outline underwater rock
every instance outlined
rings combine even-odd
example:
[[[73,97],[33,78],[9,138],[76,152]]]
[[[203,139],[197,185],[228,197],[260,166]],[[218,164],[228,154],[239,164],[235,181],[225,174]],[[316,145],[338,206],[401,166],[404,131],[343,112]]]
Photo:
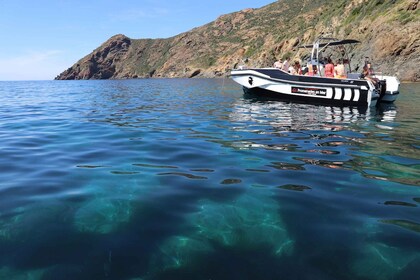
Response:
[[[232,202],[222,203],[206,200],[200,200],[199,211],[186,216],[186,222],[193,230],[181,236],[174,236],[167,239],[160,248],[160,252],[153,257],[152,268],[165,270],[188,266],[203,257],[214,252],[214,248],[220,246],[237,250],[260,250],[260,248],[271,248],[271,254],[278,257],[292,255],[295,242],[290,238],[280,215],[278,202],[267,196],[267,192],[253,189],[242,195]]]
[[[74,220],[74,224],[78,231],[83,232],[106,234],[117,230],[120,225],[129,221],[131,214],[131,206],[129,201],[125,200],[115,200],[108,198],[102,198],[98,199],[95,199],[79,208],[75,214]]]
[[[257,248],[263,245],[269,245],[277,255],[289,254],[292,252],[293,242],[290,238],[279,214],[279,206],[277,202],[271,198],[259,195],[257,191],[252,194],[245,194],[241,196],[234,202],[222,204],[210,201],[203,201],[199,212],[192,214],[189,219],[196,228],[198,236],[211,240],[213,242],[217,242],[225,246],[239,246],[243,248]]]
[[[63,280],[84,279],[86,279],[86,276],[82,273],[84,273],[82,266],[72,265],[59,264],[52,267],[51,267],[44,272],[42,276],[42,280],[53,280],[58,279]]]
[[[207,199],[198,201],[198,211],[185,216],[185,226],[188,230],[180,235],[171,236],[162,242],[157,253],[152,258],[150,265],[151,275],[146,275],[144,279],[156,279],[152,277],[172,270],[179,270],[199,266],[215,253],[219,251],[221,247],[231,252],[235,251],[258,252],[262,247],[267,248],[266,254],[270,254],[274,258],[292,255],[294,248],[294,241],[289,235],[280,215],[279,203],[271,197],[271,193],[264,189],[249,189],[247,193],[241,195],[234,201],[220,203]]]
[[[21,271],[6,267],[2,267],[1,269],[0,267],[0,279],[4,279],[23,280],[39,280],[43,279],[44,270],[41,269],[28,271]]]
[[[21,213],[7,219],[1,219],[0,222],[0,239],[5,240],[12,240],[18,236],[25,230],[19,225],[23,222],[21,222],[25,217],[23,213]]]
[[[404,268],[412,262],[420,259],[420,253],[407,254],[407,252],[398,248],[392,247],[382,243],[371,243],[362,250],[362,257],[359,258],[353,263],[352,268],[355,274],[363,279],[382,280],[395,279],[395,276]]]
[[[24,207],[20,207],[14,210],[12,214],[7,218],[0,219],[0,240],[16,241],[23,242],[37,235],[43,235],[46,228],[50,228],[50,225],[56,225],[66,220],[70,215],[68,207],[59,203],[53,203],[49,204],[41,205],[38,204]]]
[[[191,265],[195,261],[197,256],[204,254],[213,252],[214,251],[212,247],[209,242],[205,240],[195,239],[191,237],[183,236],[173,236],[165,241],[160,248],[160,254],[152,260],[152,267],[158,267],[164,270],[177,268]]]

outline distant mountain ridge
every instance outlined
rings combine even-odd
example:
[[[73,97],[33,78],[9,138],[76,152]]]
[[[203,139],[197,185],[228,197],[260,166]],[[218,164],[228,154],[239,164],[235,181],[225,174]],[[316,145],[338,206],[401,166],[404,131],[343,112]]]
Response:
[[[334,37],[358,39],[362,42],[355,47],[352,54],[352,65],[354,70],[360,70],[364,57],[368,56],[379,71],[385,74],[397,75],[403,81],[420,81],[420,5],[419,0],[339,0],[335,1],[315,0],[280,0],[258,9],[248,9],[221,16],[214,21],[173,37],[164,39],[132,39],[120,34],[112,37],[91,53],[57,76],[57,80],[86,79],[117,79],[159,77],[216,77],[226,75],[229,70],[245,63],[249,67],[270,67],[276,59],[289,55],[294,59],[301,59],[309,51],[296,48],[302,44],[311,44],[315,38],[321,34],[329,34]]]

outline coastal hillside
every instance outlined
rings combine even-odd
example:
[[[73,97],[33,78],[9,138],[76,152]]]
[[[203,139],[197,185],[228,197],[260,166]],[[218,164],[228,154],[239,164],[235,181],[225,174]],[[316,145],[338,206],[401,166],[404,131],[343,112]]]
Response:
[[[112,37],[91,53],[57,76],[57,80],[88,79],[118,79],[156,77],[218,77],[226,75],[230,69],[243,65],[250,67],[264,67],[271,66],[275,60],[288,56],[293,60],[301,60],[308,55],[308,49],[298,49],[300,45],[311,44],[315,38],[322,34],[339,38],[350,38],[360,40],[361,44],[356,45],[352,50],[352,69],[359,71],[366,56],[372,61],[377,71],[387,74],[397,75],[402,81],[420,81],[420,0],[339,0],[335,1],[315,0],[280,0],[258,9],[248,9],[220,16],[215,21],[170,38],[162,39],[132,39],[120,34]]]

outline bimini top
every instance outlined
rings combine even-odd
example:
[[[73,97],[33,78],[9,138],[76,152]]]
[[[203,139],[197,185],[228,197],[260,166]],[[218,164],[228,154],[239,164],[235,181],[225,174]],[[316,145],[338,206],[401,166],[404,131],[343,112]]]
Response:
[[[326,40],[331,40],[330,42],[320,43],[319,43],[318,47],[333,46],[339,45],[354,44],[360,43],[360,41],[352,39],[336,40],[338,39],[330,38],[321,38],[319,39]],[[307,45],[299,46],[299,48],[313,48],[314,46],[314,44],[310,45]]]

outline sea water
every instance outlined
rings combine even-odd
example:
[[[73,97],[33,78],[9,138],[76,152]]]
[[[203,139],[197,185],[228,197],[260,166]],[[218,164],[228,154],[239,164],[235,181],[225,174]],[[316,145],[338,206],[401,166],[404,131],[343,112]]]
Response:
[[[401,84],[401,95],[395,103],[367,109],[330,107],[291,103],[243,95],[241,88],[228,79],[146,79],[138,80],[0,82],[0,279],[376,279],[419,279],[420,265],[420,84]]]

